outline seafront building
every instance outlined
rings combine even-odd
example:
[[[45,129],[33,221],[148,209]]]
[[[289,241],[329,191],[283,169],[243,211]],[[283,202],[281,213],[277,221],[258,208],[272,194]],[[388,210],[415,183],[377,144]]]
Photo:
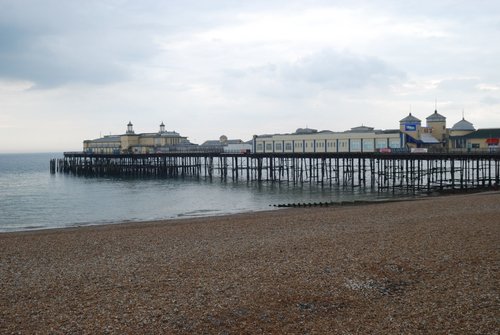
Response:
[[[459,151],[485,150],[494,151],[499,149],[500,128],[480,129],[476,130],[472,123],[466,120],[464,117],[450,128],[446,128],[446,118],[435,110],[433,114],[426,118],[426,126],[421,126],[421,121],[410,113],[409,115],[400,121],[400,131],[406,135],[405,146],[409,148],[428,148],[436,150]]]
[[[159,131],[155,133],[144,133],[136,134],[133,129],[133,124],[129,122],[125,133],[120,135],[109,135],[93,140],[85,140],[83,143],[83,149],[85,153],[94,154],[143,154],[156,153],[179,152],[209,152],[232,153],[247,153],[251,152],[252,146],[251,141],[245,142],[240,139],[229,139],[224,134],[217,140],[210,140],[205,142],[201,145],[193,144],[185,137],[174,131],[167,131],[163,122],[160,124]]]
[[[421,120],[411,114],[400,120],[399,129],[393,130],[379,130],[365,126],[355,127],[343,132],[335,132],[328,130],[319,131],[308,128],[299,128],[294,133],[265,135],[254,136],[253,152],[260,153],[316,153],[357,152],[396,151],[409,150],[413,152],[426,152],[476,150],[491,151],[498,150],[500,138],[500,129],[498,128],[476,130],[471,123],[464,118],[450,128],[446,128],[446,118],[436,110],[426,118],[426,126],[422,125]]]
[[[309,128],[299,128],[294,133],[288,134],[279,134],[254,136],[254,152],[259,153],[317,153],[340,152],[373,152],[380,149],[391,148],[398,149],[403,147],[403,137],[399,130],[376,130],[370,127],[361,126],[356,127],[344,132],[335,132],[327,130],[321,131]]]
[[[245,142],[240,139],[228,139],[226,135],[222,135],[218,140],[208,140],[201,144],[200,147],[203,151],[211,151],[229,153],[248,153],[252,151],[252,141]]]
[[[84,152],[95,154],[118,154],[129,153],[138,154],[180,152],[197,152],[240,153],[331,153],[354,152],[390,152],[401,151],[424,152],[465,151],[494,151],[499,150],[500,138],[500,128],[480,129],[476,130],[472,123],[463,118],[450,128],[446,127],[446,117],[435,111],[426,118],[426,124],[422,126],[422,121],[411,113],[399,121],[399,129],[381,130],[362,125],[343,132],[336,132],[328,130],[319,131],[311,128],[299,128],[295,132],[287,134],[277,134],[255,135],[252,140],[245,142],[240,139],[229,139],[223,135],[217,140],[210,140],[198,145],[189,142],[187,138],[174,131],[166,131],[162,121],[158,132],[135,134],[132,123],[128,123],[126,132],[121,135],[109,135],[97,139],[83,141]]]
[[[85,140],[83,143],[83,149],[85,153],[104,154],[115,154],[128,153],[141,154],[166,152],[185,149],[194,146],[185,137],[174,131],[167,131],[163,122],[160,124],[159,131],[154,133],[144,133],[136,134],[133,129],[133,124],[129,122],[125,133],[121,135],[109,135],[93,140]]]

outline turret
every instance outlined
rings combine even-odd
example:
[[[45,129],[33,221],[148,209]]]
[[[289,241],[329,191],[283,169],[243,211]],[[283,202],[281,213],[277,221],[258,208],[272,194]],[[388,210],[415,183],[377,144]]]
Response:
[[[165,126],[163,122],[160,124],[160,132],[159,130],[160,134],[165,132]]]
[[[400,131],[406,133],[415,138],[418,138],[421,125],[421,120],[413,116],[410,111],[408,116],[400,120]]]
[[[446,141],[446,117],[440,114],[439,114],[436,109],[433,114],[426,118],[427,126],[428,128],[432,128],[432,134],[438,141],[442,142]]]
[[[134,134],[133,125],[129,120],[128,126],[127,124],[127,129],[126,134]]]

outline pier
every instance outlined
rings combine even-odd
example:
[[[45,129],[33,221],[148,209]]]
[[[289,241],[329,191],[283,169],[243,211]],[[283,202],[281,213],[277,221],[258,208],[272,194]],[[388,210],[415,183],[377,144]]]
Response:
[[[90,154],[79,152],[65,152],[63,158],[50,160],[50,173],[64,173],[78,176],[97,177],[144,177],[171,178],[186,177],[205,178],[238,181],[266,181],[298,184],[315,183],[327,186],[359,187],[382,191],[431,192],[435,190],[464,190],[482,188],[497,188],[500,183],[500,153],[365,153],[313,153],[289,154],[283,153],[261,154],[231,154],[216,152],[182,153],[128,154]]]

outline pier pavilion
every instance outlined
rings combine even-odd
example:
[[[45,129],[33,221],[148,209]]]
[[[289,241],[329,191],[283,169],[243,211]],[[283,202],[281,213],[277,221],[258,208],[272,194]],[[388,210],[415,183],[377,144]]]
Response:
[[[133,124],[129,121],[125,134],[117,135],[109,135],[93,140],[85,140],[83,143],[83,152],[91,154],[125,154],[129,153],[138,154],[143,154],[163,152],[167,152],[174,149],[187,149],[193,146],[185,137],[174,131],[167,131],[163,122],[160,124],[158,132],[150,133],[144,133],[136,134],[133,128]]]
[[[253,153],[332,153],[355,152],[400,151],[417,149],[421,151],[438,152],[461,151],[494,151],[499,150],[500,134],[500,128],[482,129],[476,130],[472,124],[464,118],[450,128],[446,128],[446,117],[435,111],[425,119],[427,125],[423,126],[421,121],[411,113],[399,121],[399,129],[379,130],[365,126],[355,127],[343,132],[335,132],[328,130],[319,131],[309,128],[299,128],[295,132],[287,134],[277,134],[255,135],[253,139]]]

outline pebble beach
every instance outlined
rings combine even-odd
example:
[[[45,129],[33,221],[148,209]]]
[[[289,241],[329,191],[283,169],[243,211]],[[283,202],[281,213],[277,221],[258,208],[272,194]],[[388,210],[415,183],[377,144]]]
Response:
[[[9,233],[0,233],[0,334],[333,334],[499,334],[500,302],[500,191],[435,197],[411,201],[310,208],[294,208],[224,216]]]

